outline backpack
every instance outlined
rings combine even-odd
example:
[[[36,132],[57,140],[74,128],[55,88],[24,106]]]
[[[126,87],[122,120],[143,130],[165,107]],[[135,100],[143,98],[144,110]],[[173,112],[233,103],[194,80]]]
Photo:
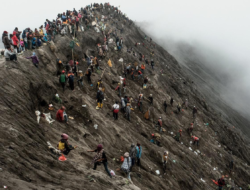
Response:
[[[102,99],[104,99],[104,95],[102,91],[100,91],[100,97],[99,95],[100,99],[104,100]]]
[[[81,18],[82,18],[82,16],[79,12],[78,17]]]
[[[79,18],[77,16],[76,18],[76,22],[79,22]]]
[[[23,40],[26,36],[26,30],[23,30],[22,36]]]
[[[64,15],[62,15],[62,19],[65,23],[66,19],[66,16]]]
[[[66,76],[63,74],[61,74],[60,77],[60,82],[63,83],[66,81]]]
[[[221,186],[223,186],[225,184],[225,180],[220,178],[218,181],[218,185]]]
[[[58,147],[59,150],[64,150],[65,148],[65,143],[64,143],[60,141],[59,140]]]

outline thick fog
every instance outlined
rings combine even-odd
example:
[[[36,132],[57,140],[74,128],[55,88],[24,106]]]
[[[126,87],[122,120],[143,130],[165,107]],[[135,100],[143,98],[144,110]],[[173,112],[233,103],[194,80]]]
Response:
[[[119,0],[110,0],[109,2],[116,6],[120,6],[121,10],[127,14],[131,19],[140,23],[141,25],[152,37],[177,58],[180,62],[188,58],[213,69],[221,79],[227,90],[221,92],[227,101],[230,101],[236,109],[248,111],[248,107],[250,94],[250,86],[249,82],[250,76],[250,26],[249,22],[250,18],[250,1],[246,0],[237,1],[235,0],[222,0],[218,1],[214,0],[207,1],[193,0],[186,1],[182,0],[163,0],[145,1],[139,0],[135,1],[129,0],[125,1]],[[74,7],[77,10],[86,5],[95,2],[88,0],[84,1],[80,0],[75,0],[71,1],[65,0],[44,0],[40,2],[29,0],[14,0],[10,1],[2,1],[0,9],[1,22],[0,29],[1,33],[5,30],[12,32],[16,26],[21,31],[29,26],[32,29],[37,28],[44,23],[45,19],[55,19],[57,14],[62,12],[68,9],[72,10]],[[95,1],[99,3],[102,1]]]

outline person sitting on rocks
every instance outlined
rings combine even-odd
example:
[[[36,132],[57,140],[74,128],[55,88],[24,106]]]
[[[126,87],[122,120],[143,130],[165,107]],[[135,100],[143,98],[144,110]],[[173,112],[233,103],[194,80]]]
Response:
[[[75,149],[77,146],[74,146],[74,147],[68,143],[68,135],[66,134],[62,134],[61,136],[61,140],[59,142],[57,146],[58,150],[60,150],[62,154],[63,153],[64,155],[68,155],[70,151]]]
[[[14,52],[11,48],[7,48],[7,50],[6,48],[4,54],[6,61],[10,61],[9,60],[14,62],[17,63],[18,63],[16,54]]]
[[[65,111],[66,108],[63,106],[57,111],[56,116],[56,120],[60,122],[66,122],[68,125],[68,119],[67,115]]]

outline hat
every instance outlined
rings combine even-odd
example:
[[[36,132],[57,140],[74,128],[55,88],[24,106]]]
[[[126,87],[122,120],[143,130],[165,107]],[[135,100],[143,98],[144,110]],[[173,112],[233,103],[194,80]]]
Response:
[[[82,70],[79,70],[79,73],[82,73]]]
[[[6,34],[9,32],[5,31],[3,32]]]
[[[120,85],[120,83],[117,84]]]
[[[129,157],[129,153],[127,151],[124,155],[125,158],[128,158]]]
[[[97,147],[97,150],[100,151],[103,149],[103,145],[101,144],[100,143]]]
[[[152,96],[152,94],[149,95]]]
[[[63,105],[61,108],[61,109],[65,110],[66,109]]]
[[[164,151],[164,154],[168,154],[169,152],[168,151]]]
[[[152,134],[152,138],[153,137],[156,135]]]
[[[127,103],[127,106],[131,105],[129,104],[131,103]]]
[[[62,63],[61,59],[60,61],[59,59],[59,63]]]
[[[160,116],[159,119],[162,119]]]
[[[63,71],[62,69],[62,73],[65,73],[64,69]]]
[[[59,95],[57,94],[54,96],[59,97]]]
[[[68,135],[64,133],[61,135],[61,137],[62,139],[67,140],[68,140]]]
[[[102,90],[101,86],[99,89],[100,90]]]
[[[182,129],[180,129],[179,132],[182,132]]]
[[[49,107],[53,107],[53,104],[49,104]]]

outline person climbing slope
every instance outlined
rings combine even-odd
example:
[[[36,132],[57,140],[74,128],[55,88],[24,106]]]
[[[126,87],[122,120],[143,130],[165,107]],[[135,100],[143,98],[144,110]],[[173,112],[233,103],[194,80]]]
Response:
[[[191,123],[188,129],[189,135],[192,136],[192,133],[194,125],[195,124]]]
[[[164,105],[163,103],[165,114],[167,111],[167,105],[166,101],[164,101]]]
[[[92,71],[91,73],[91,68],[88,68],[86,73],[88,84],[89,82],[90,86],[94,86],[93,85],[91,81],[91,77]]]
[[[151,93],[150,96],[148,98],[150,101],[150,105],[153,105],[153,97]]]
[[[26,57],[26,59],[32,59],[33,64],[38,68],[39,61],[37,57],[35,52],[34,51],[31,57]]]
[[[118,120],[118,119],[119,105],[117,100],[113,106],[113,114],[114,120]]]
[[[102,88],[99,88],[98,92],[97,93],[96,99],[97,103],[97,105],[96,109],[99,109],[103,107],[103,103],[102,103],[104,99],[104,94],[102,90]]]
[[[218,184],[219,188],[217,189],[222,190],[223,188],[223,186],[227,185],[225,183],[224,176],[223,176],[219,179],[218,180]]]
[[[127,103],[126,110],[126,117],[129,122],[130,120],[131,107],[129,103]]]
[[[137,143],[136,151],[137,151],[136,157],[137,161],[137,165],[140,166],[141,166],[141,162],[140,161],[142,152],[142,148],[140,144],[141,143]]]
[[[194,105],[193,110],[193,119],[195,119],[197,114],[197,109]]]
[[[118,96],[121,97],[121,87],[119,86],[121,86],[119,82],[118,85],[115,89],[115,91],[118,91]]]
[[[69,84],[72,91],[74,91],[74,75],[71,70],[70,72],[69,70],[68,76],[67,76],[69,80]]]
[[[199,138],[195,136],[190,137],[193,139],[193,145],[197,144],[197,148],[199,145]]]
[[[128,180],[132,181],[131,180],[130,174],[132,165],[132,160],[129,153],[127,151],[124,155],[124,160],[122,165],[121,166],[121,170],[125,172],[127,174]]]
[[[143,113],[142,107],[142,103],[143,95],[142,93],[139,94],[138,107],[141,113]]]
[[[131,172],[132,170],[133,165],[134,166],[136,161],[137,151],[134,143],[132,143],[130,149],[129,154],[132,160],[132,161]]]
[[[175,137],[174,135],[175,140],[179,142],[182,135],[182,130],[180,129],[178,133],[177,133]]]
[[[79,70],[78,78],[80,79],[77,80],[78,86],[83,87],[83,75],[82,70]]]
[[[163,164],[163,170],[165,176],[166,173],[166,168],[169,157],[169,152],[168,151],[164,151],[163,158],[162,156]]]
[[[108,164],[106,155],[104,151],[103,146],[104,145],[100,144],[96,147],[98,148],[94,150],[90,150],[86,152],[96,152],[96,154],[92,162],[93,165],[94,163],[94,167],[93,170],[96,170],[97,166],[98,165],[103,164],[105,169],[105,170],[111,179],[112,177],[108,168]]]
[[[158,127],[159,127],[159,131],[161,134],[162,130],[162,117],[159,117],[159,118],[155,127],[157,131]]]
[[[59,78],[59,82],[62,86],[63,90],[63,93],[65,91],[66,77],[65,72],[66,71],[62,70],[62,73]]]
[[[73,146],[69,144],[68,139],[68,135],[64,133],[61,135],[61,140],[59,142],[57,146],[57,149],[61,151],[61,153],[65,154],[63,155],[68,155],[70,151],[75,149],[76,148],[78,147],[76,146],[73,147]]]

